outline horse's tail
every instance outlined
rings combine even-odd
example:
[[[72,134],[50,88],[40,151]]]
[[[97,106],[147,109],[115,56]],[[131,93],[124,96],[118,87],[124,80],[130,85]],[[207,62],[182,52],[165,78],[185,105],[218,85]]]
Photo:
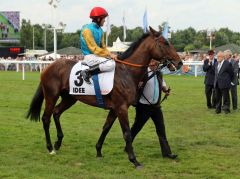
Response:
[[[40,118],[41,108],[44,98],[43,91],[41,85],[41,83],[40,83],[35,93],[35,95],[34,95],[28,111],[26,117],[26,118],[30,118],[30,120],[35,121],[40,121]]]

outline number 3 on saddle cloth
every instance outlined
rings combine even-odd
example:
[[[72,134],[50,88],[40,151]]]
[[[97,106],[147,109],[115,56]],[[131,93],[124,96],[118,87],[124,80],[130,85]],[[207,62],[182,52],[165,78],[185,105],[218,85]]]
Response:
[[[84,81],[80,72],[83,70],[88,69],[89,67],[85,65],[80,61],[81,62],[76,63],[71,70],[69,81],[69,94],[74,95],[96,95],[96,99],[98,103],[99,107],[105,107],[102,95],[106,95],[110,93],[113,88],[114,77],[115,69],[115,61],[114,63],[114,67],[112,71],[102,72],[98,74],[92,76],[90,80],[92,84],[89,84]]]

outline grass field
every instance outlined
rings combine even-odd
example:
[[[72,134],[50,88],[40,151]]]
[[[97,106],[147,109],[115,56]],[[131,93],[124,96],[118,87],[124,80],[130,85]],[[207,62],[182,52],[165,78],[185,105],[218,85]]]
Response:
[[[45,146],[45,138],[41,123],[32,122],[24,118],[26,112],[29,104],[39,82],[39,72],[26,73],[26,81],[21,81],[21,73],[0,71],[0,178],[32,178],[36,179],[89,178],[195,178],[240,178],[239,172],[240,162],[240,112],[231,113],[227,115],[223,114],[216,115],[213,110],[207,110],[205,103],[203,77],[177,76],[165,76],[166,83],[172,87],[172,94],[162,106],[164,112],[166,129],[169,142],[174,153],[178,154],[178,160],[162,159],[158,141],[152,121],[148,122],[140,133],[136,138],[133,144],[137,158],[145,166],[140,170],[136,170],[132,164],[128,161],[127,156],[123,151],[124,146],[124,142],[118,121],[116,121],[107,138],[103,148],[103,153],[104,157],[100,160],[96,158],[95,144],[101,132],[102,126],[107,115],[107,111],[78,103],[70,109],[64,113],[61,119],[63,131],[65,135],[62,147],[53,157],[49,155]],[[56,132],[53,120],[51,126],[51,131],[52,143],[56,138]],[[129,109],[130,123],[133,124],[134,112],[134,108]]]

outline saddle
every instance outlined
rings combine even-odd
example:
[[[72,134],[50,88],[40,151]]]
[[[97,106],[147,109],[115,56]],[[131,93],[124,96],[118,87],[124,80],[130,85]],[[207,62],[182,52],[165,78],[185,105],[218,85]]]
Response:
[[[82,73],[83,70],[88,70],[89,68],[86,64],[85,62],[78,61],[80,62],[77,63],[72,67],[69,79],[69,94],[74,95],[95,95],[95,92],[92,78],[88,79],[91,83],[92,84],[88,84],[83,78]],[[100,73],[98,74],[93,74],[98,76],[100,90],[102,95],[106,95],[110,93],[113,87],[115,68],[114,69],[114,70]]]

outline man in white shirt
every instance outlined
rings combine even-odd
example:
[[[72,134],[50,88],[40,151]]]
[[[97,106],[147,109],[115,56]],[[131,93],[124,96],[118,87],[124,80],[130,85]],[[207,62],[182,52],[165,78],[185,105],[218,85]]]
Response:
[[[156,132],[158,136],[163,157],[166,157],[171,159],[175,159],[177,156],[176,154],[172,154],[170,147],[167,140],[166,135],[163,115],[160,104],[161,95],[161,91],[162,91],[167,95],[169,95],[170,90],[166,87],[166,84],[162,78],[162,76],[161,72],[157,70],[158,65],[158,61],[152,60],[150,64],[150,68],[148,68],[148,73],[141,84],[141,88],[140,88],[139,92],[141,96],[139,96],[140,98],[137,103],[136,108],[136,114],[135,121],[131,129],[132,139],[133,140],[138,133],[142,128],[149,118],[151,118],[155,124]]]

